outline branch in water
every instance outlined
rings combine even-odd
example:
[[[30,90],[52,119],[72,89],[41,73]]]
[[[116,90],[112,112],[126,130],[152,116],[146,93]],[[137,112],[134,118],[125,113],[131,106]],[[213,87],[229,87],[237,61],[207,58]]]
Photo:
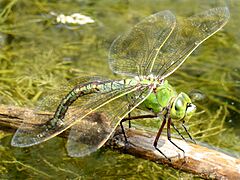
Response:
[[[192,173],[204,178],[223,179],[239,179],[240,175],[240,160],[220,152],[195,144],[190,143],[186,143],[185,141],[173,138],[172,139],[176,144],[181,146],[181,148],[185,150],[185,157],[183,157],[183,153],[169,142],[165,136],[161,136],[161,137],[158,143],[158,147],[167,157],[171,158],[171,163],[159,153],[153,146],[153,144],[156,133],[139,130],[132,128],[130,129],[126,129],[126,134],[130,143],[125,148],[125,142],[120,130],[116,130],[115,134],[106,144],[106,146],[116,150],[149,160],[153,161],[157,163],[166,164],[176,169],[181,170]],[[20,125],[22,123],[34,123],[38,119],[42,119],[51,118],[53,114],[48,112],[37,112],[30,109],[15,107],[0,106],[0,128],[1,130],[14,132]],[[64,138],[67,138],[68,133],[67,131],[59,135]],[[97,115],[98,118],[105,117]],[[96,118],[93,113],[92,118]]]

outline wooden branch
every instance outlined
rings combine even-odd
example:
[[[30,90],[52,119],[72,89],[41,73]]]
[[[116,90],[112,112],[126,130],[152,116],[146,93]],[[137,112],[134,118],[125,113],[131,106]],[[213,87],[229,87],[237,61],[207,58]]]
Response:
[[[129,141],[129,145],[125,146],[123,138],[121,134],[117,130],[115,134],[106,144],[108,146],[119,151],[125,152],[141,158],[146,159],[153,161],[157,163],[161,163],[166,164],[177,169],[196,174],[203,178],[220,179],[240,179],[240,160],[220,152],[195,144],[190,143],[186,143],[185,141],[173,138],[172,139],[175,143],[185,150],[185,156],[184,158],[183,153],[176,148],[168,141],[166,137],[162,136],[159,141],[158,146],[161,150],[167,157],[171,158],[171,162],[164,158],[159,152],[154,149],[153,144],[152,146],[155,137],[155,133],[136,129],[133,128],[129,129],[127,127],[126,133]],[[17,107],[12,107],[0,106],[0,130],[10,131],[14,132],[18,128],[21,123],[31,122],[34,123],[31,119],[46,118],[50,118],[52,115],[52,113],[46,112],[36,112],[30,109],[21,108]],[[67,132],[65,132],[60,135],[65,138],[67,137]]]

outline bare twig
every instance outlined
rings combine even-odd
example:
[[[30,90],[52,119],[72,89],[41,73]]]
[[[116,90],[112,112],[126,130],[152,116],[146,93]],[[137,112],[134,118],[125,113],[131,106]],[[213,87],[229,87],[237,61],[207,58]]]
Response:
[[[240,179],[240,160],[220,152],[201,146],[196,144],[188,143],[182,140],[171,138],[175,143],[185,150],[185,156],[184,158],[183,153],[176,148],[163,136],[160,140],[158,146],[164,154],[172,160],[171,162],[164,158],[159,152],[155,150],[152,144],[155,137],[155,133],[132,128],[126,130],[126,134],[130,143],[125,147],[123,138],[120,132],[116,131],[115,135],[105,145],[114,149],[131,154],[135,156],[139,157],[153,161],[157,163],[161,163],[166,164],[177,169],[193,173],[198,175],[203,178],[224,179]],[[21,123],[27,123],[29,122],[34,123],[31,119],[35,120],[39,118],[50,118],[52,115],[52,113],[46,112],[36,112],[30,109],[15,107],[0,106],[0,129],[6,131],[14,131],[18,128]],[[67,132],[65,132],[60,135],[65,138],[67,137]]]

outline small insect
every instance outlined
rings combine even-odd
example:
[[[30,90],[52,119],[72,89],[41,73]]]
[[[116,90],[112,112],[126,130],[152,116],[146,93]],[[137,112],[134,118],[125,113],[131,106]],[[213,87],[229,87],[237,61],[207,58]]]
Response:
[[[26,147],[38,144],[56,136],[71,127],[67,145],[67,149],[70,156],[85,156],[103,146],[113,133],[117,126],[121,125],[125,139],[126,143],[127,142],[122,123],[127,120],[133,120],[141,117],[131,117],[130,114],[136,107],[149,112],[154,117],[163,117],[163,120],[155,139],[153,145],[157,151],[167,158],[163,152],[158,147],[158,141],[164,127],[167,123],[167,135],[170,142],[179,149],[185,152],[171,140],[170,128],[172,127],[178,131],[173,122],[180,121],[191,139],[193,140],[184,125],[184,119],[189,118],[194,114],[196,107],[191,101],[188,95],[183,92],[177,93],[173,87],[165,79],[181,66],[186,59],[200,44],[219,30],[227,23],[230,15],[227,7],[218,7],[187,18],[177,18],[168,10],[159,12],[147,17],[133,27],[129,31],[115,39],[110,48],[109,57],[109,63],[111,70],[115,73],[130,77],[130,78],[119,80],[105,80],[96,77],[90,78],[82,78],[80,83],[71,90],[60,102],[53,117],[49,120],[41,121],[31,126],[23,124],[16,132],[12,140],[11,145],[19,147]],[[97,114],[104,114],[104,118],[91,118],[92,113]],[[68,109],[72,107],[71,113]]]

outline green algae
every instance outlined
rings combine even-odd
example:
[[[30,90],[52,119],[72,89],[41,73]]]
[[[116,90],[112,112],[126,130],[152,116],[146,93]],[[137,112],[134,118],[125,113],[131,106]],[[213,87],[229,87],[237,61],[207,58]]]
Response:
[[[200,4],[196,1],[176,2],[170,1],[112,1],[108,0],[94,1],[88,1],[78,0],[74,1],[18,0],[1,0],[0,6],[0,104],[36,107],[40,100],[51,91],[59,91],[60,86],[67,81],[82,75],[97,75],[112,78],[118,78],[110,70],[107,62],[108,50],[111,43],[117,36],[138,22],[144,17],[161,10],[169,9],[178,15],[189,16],[197,12],[224,4],[217,1],[204,1]],[[238,32],[239,22],[239,13],[237,8],[240,4],[236,1],[232,1],[228,3],[232,17],[229,22],[223,29],[201,45],[188,59],[168,80],[178,91],[189,92],[193,90],[199,90],[204,96],[203,101],[196,101],[198,110],[195,116],[190,119],[187,124],[193,137],[199,142],[207,143],[228,153],[239,157],[240,147],[240,125],[239,121],[240,107],[239,93],[240,87],[240,37]],[[45,143],[29,148],[14,148],[10,146],[11,134],[0,133],[1,142],[0,147],[0,176],[6,179],[22,179],[26,178],[49,179],[56,177],[76,179],[96,179],[100,177],[107,179],[119,178],[126,179],[163,179],[194,178],[193,175],[179,171],[128,155],[116,153],[103,148],[90,156],[82,158],[71,158],[67,156],[65,149],[65,140],[56,137]],[[96,23],[73,27],[56,23],[56,15],[61,13],[68,15],[77,12],[92,17]],[[159,121],[147,120],[140,125],[155,129],[159,127]]]

